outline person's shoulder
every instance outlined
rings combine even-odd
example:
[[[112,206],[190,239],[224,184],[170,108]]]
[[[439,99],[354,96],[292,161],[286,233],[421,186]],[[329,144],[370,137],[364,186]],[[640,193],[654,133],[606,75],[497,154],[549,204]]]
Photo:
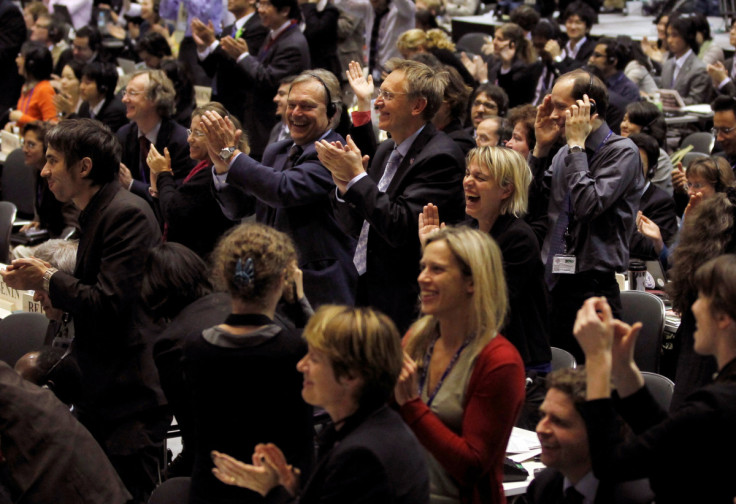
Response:
[[[534,478],[530,483],[526,494],[530,504],[543,504],[556,501],[562,498],[562,489],[564,477],[558,470],[548,467],[536,474]]]
[[[448,135],[442,131],[438,130],[431,124],[427,124],[424,129],[416,139],[412,149],[419,149],[417,160],[424,160],[425,158],[444,157],[454,158],[456,160],[462,160],[464,165],[464,157],[462,151],[455,141]]]

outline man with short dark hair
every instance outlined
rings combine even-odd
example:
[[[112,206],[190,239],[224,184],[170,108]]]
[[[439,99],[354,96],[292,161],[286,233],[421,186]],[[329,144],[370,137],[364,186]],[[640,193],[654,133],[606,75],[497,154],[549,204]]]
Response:
[[[529,162],[534,178],[530,192],[530,201],[538,198],[547,199],[547,231],[543,241],[542,257],[546,264],[545,276],[551,296],[551,344],[572,352],[580,363],[585,358],[572,333],[575,316],[583,301],[592,295],[607,296],[615,312],[621,311],[620,294],[614,273],[628,270],[630,238],[634,230],[635,220],[644,183],[643,171],[638,149],[633,142],[614,133],[606,122],[608,99],[606,87],[600,79],[581,69],[562,75],[538,109],[535,127],[536,144]],[[561,138],[567,143],[555,153],[553,148]]]
[[[115,90],[118,80],[117,70],[113,63],[93,62],[84,66],[80,83],[80,96],[83,101],[79,109],[78,117],[96,119],[110,127],[112,131],[116,131],[128,123],[125,106],[115,94]]]
[[[88,119],[71,119],[56,125],[48,134],[47,162],[41,173],[60,202],[72,201],[81,211],[79,219],[81,234],[74,274],[64,273],[35,258],[17,259],[1,274],[8,285],[14,288],[46,292],[53,306],[70,314],[74,318],[75,337],[71,348],[83,374],[81,397],[76,406],[77,416],[101,445],[137,502],[144,502],[155,484],[162,441],[170,421],[148,345],[143,336],[147,321],[138,300],[146,251],[161,240],[158,224],[148,204],[124,190],[117,181],[117,169],[120,163],[120,146],[112,132],[98,122]]]
[[[560,7],[563,12],[561,18],[564,22],[566,30],[567,42],[562,49],[562,53],[558,58],[560,69],[562,73],[584,66],[588,61],[595,48],[596,41],[588,37],[593,26],[597,19],[597,11],[585,2],[579,0],[569,4],[566,8]]]
[[[346,232],[359,240],[353,260],[359,274],[357,304],[377,307],[392,318],[401,331],[405,331],[416,316],[417,282],[420,249],[417,220],[425,205],[432,203],[439,208],[443,221],[451,223],[460,221],[464,216],[464,198],[461,184],[465,166],[463,153],[455,142],[442,132],[436,130],[431,121],[443,100],[446,75],[418,62],[399,60],[381,85],[375,107],[379,120],[379,128],[391,134],[391,140],[382,143],[375,152],[366,171],[360,150],[349,138],[347,149],[322,141],[316,146],[320,159],[331,172],[337,187],[337,211]],[[373,127],[369,122],[360,127]]]
[[[527,496],[531,504],[580,503],[634,504],[651,502],[653,496],[646,479],[616,484],[598,480],[593,473],[586,426],[577,406],[586,401],[586,377],[584,368],[556,370],[547,377],[547,394],[540,408],[542,417],[536,428],[542,449],[541,461],[548,467],[535,476],[527,491]]]
[[[276,114],[279,120],[272,129],[269,138],[269,145],[273,143],[291,138],[289,131],[287,113],[287,104],[290,85],[294,80],[296,76],[288,76],[281,80],[276,94],[273,99],[273,102],[276,103]]]
[[[94,61],[109,61],[110,57],[103,47],[101,34],[97,28],[93,26],[84,26],[75,32],[75,36],[72,42],[72,46],[61,53],[54,67],[54,74],[61,75],[64,66],[72,59],[76,60],[83,63],[88,63]]]
[[[615,93],[621,96],[628,102],[639,101],[641,98],[639,90],[636,84],[629,79],[623,72],[626,63],[624,60],[620,44],[615,40],[608,38],[603,38],[598,41],[592,54],[589,59],[588,64],[595,67],[600,70],[609,93]]]
[[[714,114],[713,119],[713,133],[724,152],[726,158],[736,173],[736,98],[731,96],[722,96],[716,98],[711,105]],[[684,172],[675,182],[675,174],[680,170],[673,170],[673,185],[680,186],[685,183],[684,176]]]

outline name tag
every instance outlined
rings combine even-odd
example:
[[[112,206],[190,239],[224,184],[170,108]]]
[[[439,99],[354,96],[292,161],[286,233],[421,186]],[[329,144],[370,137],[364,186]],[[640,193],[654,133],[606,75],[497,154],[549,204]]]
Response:
[[[556,254],[553,258],[552,273],[559,274],[576,274],[576,257],[573,255]]]

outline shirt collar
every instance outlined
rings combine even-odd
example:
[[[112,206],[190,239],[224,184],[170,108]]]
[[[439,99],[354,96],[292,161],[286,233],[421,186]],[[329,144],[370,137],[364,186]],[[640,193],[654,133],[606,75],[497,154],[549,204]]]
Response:
[[[567,477],[564,478],[563,483],[563,494],[569,487],[573,486],[584,497],[584,503],[591,503],[595,502],[596,494],[598,489],[599,481],[594,475],[592,471],[590,471],[574,485],[571,482]]]
[[[289,19],[277,29],[271,31],[271,39],[273,40],[277,38],[280,34],[292,25],[292,21],[293,20]]]
[[[395,147],[403,159],[407,155],[411,147],[418,136],[422,132],[426,125],[424,124],[414,133],[403,141],[402,143]]]
[[[95,107],[94,106],[91,110],[95,117],[98,116],[107,99],[106,98],[101,100],[100,101]],[[140,133],[139,131],[139,135],[140,137]]]
[[[605,121],[603,121],[600,127],[590,133],[586,140],[585,145],[586,149],[591,151],[596,152],[599,147],[611,130]]]
[[[235,21],[235,23],[234,23],[236,31],[242,29],[244,26],[256,12],[255,11],[250,13]]]
[[[678,68],[682,67],[686,59],[693,53],[692,49],[689,49],[684,55],[679,58],[675,58],[675,64]]]
[[[575,58],[581,47],[587,40],[587,36],[583,36],[578,42],[573,50],[570,39],[567,43],[565,47],[568,54],[571,58]]]
[[[145,136],[152,144],[155,144],[162,124],[160,120]],[[138,138],[144,136],[139,127],[138,132]]]

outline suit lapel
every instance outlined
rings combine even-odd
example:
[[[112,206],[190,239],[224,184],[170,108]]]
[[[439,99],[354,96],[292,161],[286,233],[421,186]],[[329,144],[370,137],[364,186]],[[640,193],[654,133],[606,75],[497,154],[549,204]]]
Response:
[[[410,170],[412,166],[420,155],[435,131],[434,127],[431,123],[427,123],[422,131],[417,137],[413,143],[407,154],[402,161],[386,192],[390,195],[400,187],[403,180]]]

